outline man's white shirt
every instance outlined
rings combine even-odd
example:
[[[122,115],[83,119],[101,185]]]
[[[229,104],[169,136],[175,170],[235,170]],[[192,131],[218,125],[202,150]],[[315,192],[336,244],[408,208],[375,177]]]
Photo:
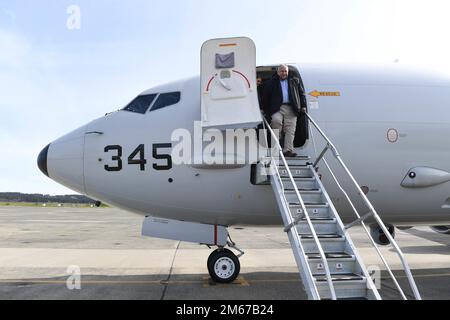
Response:
[[[288,80],[286,79],[284,80],[280,80],[281,87],[282,91],[283,104],[291,102],[289,101],[288,86]]]

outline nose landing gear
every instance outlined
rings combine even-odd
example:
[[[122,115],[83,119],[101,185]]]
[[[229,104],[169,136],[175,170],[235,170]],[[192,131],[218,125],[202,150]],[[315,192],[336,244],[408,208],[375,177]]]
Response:
[[[230,283],[236,279],[239,274],[240,270],[240,264],[239,260],[235,254],[231,251],[227,249],[221,249],[219,248],[211,253],[208,259],[207,265],[208,267],[208,271],[212,279],[213,280],[218,283]]]
[[[235,246],[234,242],[228,241],[227,244],[232,248],[234,248],[241,253],[237,256],[230,250],[223,247],[220,247],[212,252],[208,258],[207,265],[208,271],[213,281],[220,283],[231,283],[236,279],[239,274],[240,270],[240,266],[239,257],[245,253],[239,249]]]

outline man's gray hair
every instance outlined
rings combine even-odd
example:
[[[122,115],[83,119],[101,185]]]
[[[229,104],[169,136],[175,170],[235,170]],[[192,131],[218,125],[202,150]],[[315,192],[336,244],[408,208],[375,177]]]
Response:
[[[283,68],[284,68],[289,71],[289,67],[285,64],[282,64],[278,66],[277,71],[279,71]]]

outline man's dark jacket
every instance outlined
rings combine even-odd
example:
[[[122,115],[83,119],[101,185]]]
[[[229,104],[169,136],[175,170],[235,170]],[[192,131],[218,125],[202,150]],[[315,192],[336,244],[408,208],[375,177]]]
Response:
[[[290,104],[294,112],[298,117],[296,133],[294,143],[295,146],[302,146],[308,137],[308,128],[305,114],[301,110],[302,107],[307,107],[306,98],[304,94],[304,90],[298,78],[288,75],[288,91]],[[264,89],[262,100],[263,109],[267,117],[271,117],[275,113],[279,111],[283,101],[281,85],[279,76],[275,75],[272,79],[266,82]]]
[[[265,84],[263,95],[263,104],[266,115],[270,116],[279,111],[283,101],[281,85],[279,76],[277,75],[270,80]],[[302,104],[300,98],[300,93],[301,91],[299,81],[297,78],[292,77],[288,77],[288,89],[290,104],[297,116],[301,113],[300,108],[301,110]]]

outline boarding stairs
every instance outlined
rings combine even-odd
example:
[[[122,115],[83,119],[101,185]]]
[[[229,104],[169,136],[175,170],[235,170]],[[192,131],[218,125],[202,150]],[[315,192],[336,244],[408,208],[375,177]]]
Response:
[[[272,144],[271,152],[264,166],[268,172],[276,199],[293,252],[305,290],[309,299],[359,299],[378,300],[382,298],[377,288],[378,283],[372,279],[370,272],[366,267],[358,253],[348,231],[352,227],[356,225],[362,225],[403,299],[407,299],[406,295],[400,286],[386,260],[372,238],[364,222],[370,218],[371,223],[376,222],[383,230],[400,258],[409,282],[413,294],[416,299],[421,299],[407,262],[402,253],[373,207],[363,192],[359,192],[369,209],[369,213],[362,215],[358,213],[348,195],[339,182],[326,161],[325,157],[326,151],[331,150],[334,156],[351,178],[357,188],[359,186],[342,160],[336,148],[311,117],[307,115],[310,125],[310,140],[312,135],[312,128],[316,129],[325,141],[325,149],[313,159],[309,156],[301,156],[294,158],[284,158],[277,136],[265,120],[265,127],[270,133]],[[355,221],[347,225],[343,224],[337,211],[320,178],[316,165],[323,161],[354,210],[356,215]]]

